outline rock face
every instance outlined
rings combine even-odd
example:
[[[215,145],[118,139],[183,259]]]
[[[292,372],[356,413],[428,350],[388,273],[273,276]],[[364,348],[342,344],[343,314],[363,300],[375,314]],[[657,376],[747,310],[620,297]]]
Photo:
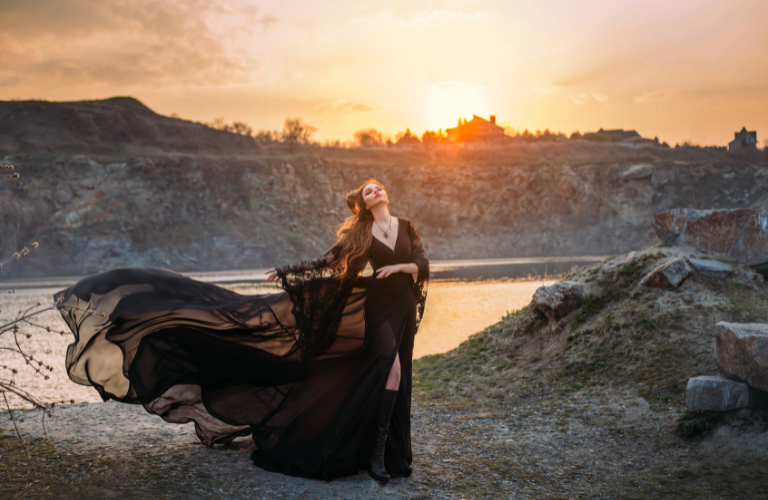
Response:
[[[653,222],[655,233],[662,242],[688,245],[709,251],[724,254],[751,264],[758,264],[768,261],[768,211],[743,209],[707,210],[683,209],[675,209],[657,214]]]
[[[6,258],[36,240],[41,245],[33,254],[2,269],[2,278],[88,274],[118,267],[163,267],[182,272],[267,267],[318,257],[334,243],[333,229],[350,213],[342,195],[372,177],[387,185],[394,215],[414,221],[430,259],[478,259],[512,257],[622,254],[656,242],[650,222],[657,213],[690,204],[693,186],[698,206],[742,206],[745,199],[768,210],[768,171],[722,152],[704,148],[637,149],[588,141],[561,141],[550,143],[517,143],[497,148],[341,148],[304,145],[291,154],[283,143],[256,148],[251,138],[159,115],[134,100],[112,99],[103,102],[51,103],[40,101],[0,103],[0,136],[0,163],[14,164],[21,179],[0,182],[0,258]]]
[[[655,269],[641,280],[640,285],[663,289],[678,288],[683,282],[691,273],[691,269],[685,260],[681,258],[661,265]]]
[[[725,279],[732,274],[733,270],[732,266],[718,261],[710,260],[695,259],[689,259],[690,264],[704,277],[715,279]]]
[[[551,322],[561,318],[581,306],[586,296],[586,292],[581,284],[573,282],[566,281],[550,286],[543,286],[536,290],[533,297],[533,304],[535,308],[543,313]]]
[[[722,374],[729,378],[736,378],[746,382],[753,387],[768,392],[768,324],[749,323],[744,324],[721,322],[717,324],[715,361]]]
[[[620,179],[625,181],[646,179],[651,177],[653,173],[653,166],[648,164],[639,164],[632,166],[620,175]]]
[[[714,376],[701,376],[689,379],[686,390],[686,403],[688,411],[726,411],[754,406],[756,398],[750,399],[750,387],[745,383]]]

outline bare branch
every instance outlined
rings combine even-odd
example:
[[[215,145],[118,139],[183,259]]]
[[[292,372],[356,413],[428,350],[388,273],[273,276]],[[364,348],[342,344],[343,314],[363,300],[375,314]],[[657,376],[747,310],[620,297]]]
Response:
[[[0,334],[4,333],[8,331],[12,331],[8,327],[12,326],[18,323],[23,322],[25,318],[29,318],[37,315],[57,308],[54,306],[50,306],[50,307],[22,317],[3,325],[0,325]]]
[[[39,246],[39,242],[33,242],[29,247],[25,247],[12,255],[11,257],[8,257],[0,261],[0,269],[2,269],[3,265],[7,264],[13,260],[18,260],[22,257],[27,255],[31,249],[35,249]]]
[[[11,383],[11,381],[1,380],[0,378],[0,391],[12,392],[23,399],[35,406],[36,408],[43,409],[47,407],[47,405],[36,398],[33,395]]]
[[[20,441],[26,452],[26,446],[18,428],[13,414],[8,401],[5,391],[0,391],[3,395],[5,402],[7,408],[11,419],[13,423],[15,430]]]

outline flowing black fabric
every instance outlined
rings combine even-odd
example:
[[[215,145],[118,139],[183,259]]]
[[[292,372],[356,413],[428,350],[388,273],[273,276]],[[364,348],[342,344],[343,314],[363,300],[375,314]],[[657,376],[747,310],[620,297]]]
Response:
[[[412,458],[410,432],[411,368],[414,336],[424,310],[430,268],[418,234],[410,221],[399,219],[394,250],[374,237],[368,257],[375,275],[345,282],[331,264],[339,257],[337,246],[318,259],[278,269],[284,292],[246,296],[166,270],[141,268],[119,269],[89,277],[54,295],[62,315],[76,337],[68,348],[65,367],[74,382],[95,387],[103,399],[143,405],[146,410],[172,423],[194,422],[198,437],[207,446],[251,434],[256,446],[251,458],[260,468],[289,474],[328,479],[355,473],[366,464],[373,440],[373,420],[396,354],[400,356],[401,382],[391,420],[385,456],[386,467],[392,477],[409,476]],[[376,274],[382,266],[411,262],[417,263],[418,277],[400,272],[380,280]]]

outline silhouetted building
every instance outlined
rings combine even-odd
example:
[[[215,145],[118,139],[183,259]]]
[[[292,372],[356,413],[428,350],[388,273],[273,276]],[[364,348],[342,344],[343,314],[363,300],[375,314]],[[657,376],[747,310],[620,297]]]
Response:
[[[628,130],[626,131],[622,129],[604,130],[602,128],[595,133],[597,135],[604,136],[613,140],[622,141],[633,139],[642,139],[639,133],[634,130]]]
[[[460,118],[457,127],[445,129],[446,134],[449,141],[454,142],[504,142],[510,138],[504,134],[504,129],[496,124],[496,119],[495,115],[490,115],[490,120],[486,120],[474,114],[472,120],[468,121]]]
[[[748,132],[744,126],[741,131],[735,133],[735,139],[729,143],[728,148],[729,151],[737,151],[743,149],[757,149],[757,138],[756,131]]]

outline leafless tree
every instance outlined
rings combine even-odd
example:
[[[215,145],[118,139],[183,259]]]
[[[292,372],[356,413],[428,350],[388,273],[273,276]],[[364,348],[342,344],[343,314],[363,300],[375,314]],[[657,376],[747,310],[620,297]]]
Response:
[[[226,123],[223,117],[219,117],[206,124],[212,128],[223,131],[248,136],[253,136],[253,129],[248,125],[242,122],[234,122],[231,124]]]
[[[216,117],[218,118],[214,118],[211,122],[205,124],[208,126],[215,129],[220,130],[224,130],[228,126],[227,125],[223,117]]]
[[[354,140],[357,145],[361,147],[383,147],[385,144],[382,134],[373,128],[360,130],[354,133]]]
[[[446,135],[441,128],[436,132],[428,130],[423,133],[421,137],[422,144],[429,145],[443,143],[449,141]]]
[[[281,137],[281,133],[276,130],[272,131],[266,130],[260,130],[254,135],[254,139],[259,143],[263,145],[267,145],[275,143],[280,142]]]
[[[8,393],[14,394],[34,407],[43,410],[43,420],[45,416],[45,412],[55,406],[56,402],[44,402],[24,388],[19,386],[15,380],[20,368],[32,370],[36,375],[48,380],[50,376],[46,373],[53,371],[53,367],[44,363],[23,347],[23,338],[29,339],[33,334],[28,331],[22,331],[20,327],[39,329],[50,333],[52,328],[36,323],[35,317],[42,313],[56,309],[56,304],[45,305],[39,303],[27,309],[18,311],[15,319],[0,324],[0,337],[7,335],[12,336],[12,345],[0,347],[4,351],[9,351],[15,355],[19,363],[15,367],[13,363],[0,365],[0,393],[15,427],[16,423],[7,397]],[[6,266],[24,257],[32,250],[38,247],[38,243],[34,242],[7,258],[0,260],[0,271]],[[0,171],[5,174],[1,177],[11,181],[21,178],[12,165],[0,165]],[[18,438],[23,441],[20,433],[16,427]],[[63,330],[57,333],[63,335],[68,334]],[[10,295],[15,293],[14,289],[9,291]]]
[[[290,152],[293,153],[298,144],[305,144],[309,143],[310,138],[317,129],[314,127],[305,123],[298,117],[294,118],[286,118],[282,134],[282,138],[284,143],[288,144]]]
[[[253,135],[253,129],[245,123],[241,122],[233,122],[229,127],[229,131],[240,135],[251,136]]]
[[[405,132],[399,132],[395,135],[396,145],[403,145],[420,144],[421,142],[418,136],[412,133],[408,127]]]

